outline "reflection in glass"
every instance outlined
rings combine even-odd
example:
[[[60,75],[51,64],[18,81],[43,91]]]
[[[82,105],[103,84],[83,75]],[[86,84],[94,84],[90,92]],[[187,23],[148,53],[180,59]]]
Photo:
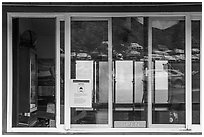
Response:
[[[193,102],[192,106],[193,110],[192,111],[192,123],[195,124],[199,124],[200,122],[200,28],[200,21],[192,21],[192,57],[191,55],[192,61],[192,104]]]
[[[17,18],[13,20],[13,71],[13,80],[14,86],[13,91],[12,126],[15,127],[55,127],[55,91],[55,19],[24,18]]]
[[[65,51],[64,44],[65,41],[64,36],[65,23],[64,21],[60,21],[60,124],[64,124],[64,75],[65,75],[64,70],[65,58],[64,60],[65,55]]]
[[[109,76],[108,71],[108,43],[107,45],[108,37],[108,25],[107,21],[72,21],[71,24],[71,77],[72,81],[71,100],[71,124],[108,124],[108,84],[109,86],[108,80]]]
[[[153,81],[152,85],[153,91],[153,113],[152,118],[153,124],[185,124],[185,22],[177,20],[170,20],[166,21],[162,20],[157,20],[152,22],[153,25],[152,30],[152,39],[153,45],[152,49],[153,49],[152,53],[153,67],[152,71],[153,77],[152,81]]]
[[[113,68],[114,78],[113,99],[114,97],[113,104],[113,113],[114,127],[125,127],[123,128],[132,127],[146,127],[147,111],[147,82],[144,77],[145,71],[147,67],[147,35],[147,27],[148,18],[138,17],[124,17],[120,18],[112,18],[113,26]]]

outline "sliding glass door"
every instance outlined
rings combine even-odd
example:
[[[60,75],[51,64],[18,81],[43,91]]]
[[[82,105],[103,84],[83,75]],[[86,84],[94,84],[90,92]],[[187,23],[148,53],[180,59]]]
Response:
[[[143,127],[143,128],[147,127],[148,111],[148,77],[151,77],[148,73],[148,25],[149,19],[146,17],[131,17],[125,18],[70,18],[69,24],[70,32],[70,55],[69,68],[70,66],[69,77],[70,83],[68,90],[65,92],[69,92],[68,100],[69,106],[70,124],[70,128],[79,127],[101,126],[118,128]]]
[[[109,92],[111,84],[110,61],[111,63],[110,57],[109,59],[110,54],[108,51],[109,47],[108,30],[108,19],[97,19],[93,18],[89,19],[83,19],[73,18],[70,23],[71,33],[70,31],[71,37],[70,49],[71,53],[70,66],[70,86],[69,90],[70,116],[71,117],[70,121],[71,127],[80,126],[89,126],[93,125],[104,126],[108,126],[108,120],[110,108],[109,107]]]
[[[186,101],[185,97],[186,93],[185,86],[185,76],[186,68],[185,70],[186,53],[185,48],[186,50],[185,43],[185,22],[184,18],[152,18],[151,24],[152,40],[152,52],[151,50],[152,58],[152,88],[151,92],[152,104],[152,124],[185,124],[186,114]]]
[[[147,127],[147,117],[148,113],[147,104],[147,96],[148,92],[147,85],[148,74],[147,76],[148,64],[148,17],[116,17],[112,19],[113,45],[112,44],[113,53],[113,72],[114,76],[113,83],[113,127],[118,128],[132,128],[143,127],[143,128]]]

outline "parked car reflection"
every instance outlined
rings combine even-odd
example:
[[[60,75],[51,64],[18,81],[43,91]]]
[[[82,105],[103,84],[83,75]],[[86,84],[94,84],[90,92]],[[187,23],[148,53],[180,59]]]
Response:
[[[170,84],[174,87],[183,87],[185,83],[185,78],[183,73],[178,70],[173,69],[169,69],[167,70],[168,72],[168,78],[170,82]]]
[[[154,69],[150,70],[149,74],[152,73],[154,79],[157,79],[166,77],[168,80],[168,82],[172,88],[173,87],[177,88],[179,87],[183,87],[185,83],[185,79],[184,72],[183,74],[180,70],[172,69]]]

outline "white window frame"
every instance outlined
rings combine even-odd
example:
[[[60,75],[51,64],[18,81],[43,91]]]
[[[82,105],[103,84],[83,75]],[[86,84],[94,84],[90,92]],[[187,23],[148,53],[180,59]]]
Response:
[[[112,19],[109,17],[76,17],[72,15],[68,15],[67,20],[68,31],[72,29],[70,23],[71,25],[71,21],[106,21],[108,26],[108,72],[107,72],[109,75],[108,80],[109,82],[108,91],[112,91],[112,51]],[[67,120],[63,121],[66,123],[65,129],[68,130],[72,128],[82,128],[86,127],[91,128],[111,128],[112,126],[112,102],[112,92],[108,92],[108,123],[106,124],[82,124],[84,125],[78,124],[71,124],[70,116],[71,111],[70,110],[71,108],[68,101],[65,103],[65,109],[66,107],[65,113],[66,113],[65,115],[67,119]],[[72,36],[71,36],[70,32],[67,32],[68,36],[68,37],[64,36],[67,38],[68,38],[67,49],[65,49],[65,55],[68,59],[65,66],[65,70],[69,70],[70,69],[71,63],[70,57],[71,53],[71,49],[70,51],[71,45],[71,41],[70,41]],[[70,74],[66,74],[71,72],[69,71],[65,74],[66,79],[65,80],[65,88],[66,86],[68,88],[64,90],[67,91],[69,91],[69,87],[70,85],[68,83],[71,83]],[[66,99],[65,100],[70,98],[69,95],[70,94],[69,92],[65,92]],[[67,86],[66,85],[67,83]]]
[[[191,61],[191,36],[189,36],[191,30],[191,19],[195,17],[201,17],[201,12],[155,12],[147,13],[149,12],[139,13],[135,12],[125,13],[121,12],[115,13],[58,13],[35,13],[9,12],[7,15],[7,49],[8,47],[7,54],[7,132],[75,132],[79,133],[84,132],[104,132],[102,131],[111,132],[122,132],[120,131],[129,132],[152,132],[156,131],[167,132],[165,131],[172,132],[185,132],[185,130],[196,130],[201,131],[201,124],[202,119],[200,119],[200,125],[192,125],[192,102],[191,97],[192,95],[191,90],[192,90],[189,83],[191,83],[191,76],[186,76],[186,99],[191,99],[186,101],[186,122],[185,126],[180,128],[176,128],[172,125],[169,124],[165,126],[164,124],[159,125],[155,127],[151,127],[151,124],[149,124],[149,128],[112,128],[111,121],[109,121],[109,128],[104,127],[98,128],[93,129],[92,127],[86,127],[81,129],[77,128],[71,128],[69,123],[66,121],[70,121],[70,110],[66,108],[70,108],[69,103],[66,98],[70,97],[68,92],[65,92],[65,124],[60,124],[60,63],[60,58],[59,25],[59,21],[64,19],[65,23],[65,70],[67,69],[70,70],[70,66],[69,64],[71,60],[69,53],[70,53],[70,37],[71,35],[69,30],[70,26],[71,17],[83,18],[87,18],[92,17],[98,18],[105,17],[103,18],[120,17],[136,17],[140,16],[145,17],[185,17],[186,26],[185,31],[189,33],[185,33],[186,39],[186,60],[188,59]],[[56,128],[30,128],[12,127],[12,89],[13,85],[12,80],[13,80],[12,71],[13,68],[12,63],[12,18],[19,18],[23,17],[28,18],[56,18],[56,78],[57,76],[56,83]],[[65,71],[65,91],[68,91],[70,83],[68,82],[70,77],[69,71]],[[112,55],[112,34],[111,24],[108,24],[111,26],[109,30],[108,30],[111,34],[109,44],[111,48],[108,54]],[[186,74],[191,74],[191,62],[186,61]],[[112,96],[109,96],[109,101],[112,101]],[[110,85],[109,90],[112,91],[112,87]],[[111,107],[112,103],[110,103],[109,110]],[[151,30],[148,30],[148,33],[151,33]],[[109,63],[109,67],[113,65]],[[203,89],[201,83],[201,91]],[[151,119],[150,116],[148,116],[148,119]],[[149,45],[152,43],[149,41]],[[188,110],[190,106],[191,110]],[[187,49],[190,49],[188,52]],[[200,105],[202,106],[202,102]],[[112,60],[112,56],[108,57],[111,57]],[[202,68],[201,73],[202,75]],[[111,118],[108,119],[111,120]]]
[[[7,41],[8,45],[7,56],[7,63],[8,61],[7,68],[8,68],[7,75],[8,78],[7,83],[7,89],[8,87],[7,94],[7,132],[52,132],[56,132],[56,129],[60,128],[61,127],[60,122],[60,117],[57,117],[58,116],[60,116],[60,31],[59,27],[60,20],[62,20],[64,16],[63,14],[53,13],[55,14],[45,13],[18,13],[14,12],[16,13],[8,13],[7,16]],[[56,78],[55,85],[56,93],[56,128],[29,128],[16,127],[12,127],[12,97],[13,99],[12,89],[13,85],[12,80],[13,79],[12,72],[13,67],[12,62],[13,51],[12,50],[12,19],[14,18],[43,18],[48,19],[46,18],[51,18],[55,19],[56,23],[55,31],[56,35],[56,44],[55,42],[56,48],[55,46],[56,52],[56,61],[55,65],[56,69]]]
[[[187,127],[187,123],[185,119],[185,124],[153,124],[152,121],[152,116],[153,118],[152,111],[152,98],[153,98],[152,94],[153,88],[152,90],[153,82],[153,77],[150,77],[154,74],[150,74],[150,76],[148,82],[148,89],[149,87],[148,96],[148,112],[151,112],[148,114],[150,123],[149,122],[149,127],[154,128],[162,128],[160,127],[167,128],[171,127],[174,128],[185,128]],[[151,64],[150,62],[152,62],[152,57],[151,58],[153,44],[152,41],[152,22],[156,20],[162,21],[183,20],[186,22],[185,16],[176,17],[176,16],[167,17],[163,16],[165,17],[151,17],[149,21],[148,35],[149,37],[148,42],[149,42],[148,46],[149,45],[148,49],[149,61],[148,59],[149,65],[149,69],[152,69],[152,63]],[[185,115],[188,116],[186,115],[190,113],[188,113],[190,108],[189,107],[185,107]],[[186,47],[186,41],[185,43],[185,53],[187,49],[188,50]],[[189,106],[187,104],[187,101],[185,101],[185,106]],[[187,68],[186,65],[187,60],[186,62],[185,60],[185,68]],[[187,28],[188,27],[185,27],[185,33],[187,29]],[[187,92],[185,88],[185,93]],[[185,94],[186,96],[187,98],[187,94]],[[151,71],[150,71],[151,73],[153,72]],[[186,23],[185,25],[186,26]],[[186,35],[185,36],[186,38]],[[186,87],[186,84],[185,85]]]

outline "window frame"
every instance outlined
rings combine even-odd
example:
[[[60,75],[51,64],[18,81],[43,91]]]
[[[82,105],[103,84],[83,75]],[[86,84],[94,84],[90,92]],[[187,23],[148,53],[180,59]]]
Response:
[[[112,128],[111,126],[108,128],[96,128],[96,130],[92,128],[75,129],[77,128],[70,129],[70,124],[65,123],[60,125],[60,48],[59,25],[61,20],[65,20],[65,51],[70,54],[70,44],[71,44],[69,39],[71,35],[69,30],[70,26],[71,17],[84,18],[82,17],[89,18],[100,18],[123,17],[136,17],[140,16],[153,18],[151,17],[184,17],[186,25],[185,24],[186,56],[186,60],[191,60],[191,21],[195,19],[200,19],[202,23],[201,12],[154,12],[150,13],[146,12],[135,12],[125,13],[121,12],[113,13],[107,12],[109,13],[76,13],[59,12],[57,13],[52,12],[42,13],[16,12],[8,12],[7,15],[7,113],[7,132],[78,132],[76,133],[85,132],[104,132],[104,130],[108,132],[119,132],[123,131],[128,132],[146,132],[159,131],[163,132],[170,131],[175,131],[196,130],[201,131],[202,119],[200,118],[200,125],[192,125],[192,99],[191,101],[192,94],[192,90],[191,85],[192,77],[187,75],[191,70],[192,63],[187,61],[185,66],[186,70],[186,103],[186,123],[184,127],[175,128],[175,125],[169,124],[165,125],[163,124],[155,126],[151,126],[150,124],[149,128],[121,128]],[[12,79],[13,81],[12,71],[13,67],[12,62],[12,18],[22,18],[20,17],[31,18],[56,18],[56,78],[57,76],[56,83],[56,109],[56,128],[21,128],[17,127],[13,128],[11,122],[12,124],[12,96],[13,86]],[[66,67],[69,71],[71,66],[67,66],[70,60],[70,55],[65,53],[66,58],[65,63],[65,69]],[[65,121],[70,121],[70,111],[65,112]],[[151,34],[148,41],[149,41],[148,45],[150,46],[148,52],[150,53],[152,49],[150,45],[152,45],[151,38]],[[69,77],[68,71],[65,71],[65,82],[70,80],[66,79]],[[67,90],[70,84],[69,82],[65,85],[65,91]],[[200,110],[202,107],[202,97],[200,92],[201,103]],[[151,33],[150,27],[147,33]],[[64,95],[65,97],[69,96],[69,93]],[[64,102],[69,104],[66,98]],[[112,34],[111,28],[108,32]],[[151,61],[151,54],[148,60]],[[112,100],[110,95],[108,100]],[[200,89],[202,92],[202,83]],[[202,38],[202,30],[200,35]],[[201,70],[201,75],[202,77],[202,68]],[[65,108],[69,107],[68,104]],[[200,83],[201,83],[202,79],[201,77]],[[202,45],[202,40],[200,44]],[[201,112],[200,117],[202,116]],[[150,120],[149,113],[148,115]],[[112,44],[112,36],[111,39]],[[202,50],[202,46],[200,47]],[[151,62],[149,65],[151,66]],[[113,121],[109,121],[110,123]],[[109,91],[111,87],[110,86]]]
[[[16,13],[8,13],[7,16],[7,43],[8,47],[7,54],[7,69],[8,67],[7,76],[7,122],[7,132],[24,132],[22,131],[32,132],[36,130],[39,132],[43,132],[46,131],[50,132],[55,131],[56,133],[56,129],[60,127],[60,117],[57,117],[57,115],[60,115],[60,64],[60,36],[59,21],[63,18],[63,14],[59,14],[55,13],[56,14],[44,13],[18,13],[14,12]],[[12,127],[12,111],[13,85],[13,81],[12,83],[13,78],[12,74],[13,64],[12,58],[13,54],[12,47],[13,43],[12,42],[12,19],[14,18],[46,18],[51,18],[55,19],[56,24],[55,27],[55,41],[56,47],[55,45],[56,52],[55,50],[56,58],[55,56],[56,61],[55,63],[56,71],[55,69],[56,75],[55,87],[56,93],[56,128],[29,128],[28,131],[27,130],[26,128],[14,127]]]
[[[112,74],[112,18],[108,17],[76,17],[69,15],[70,16],[66,18],[69,18],[69,22],[67,22],[69,29],[67,30],[71,30],[71,22],[74,21],[103,21],[107,22],[108,32],[108,72],[109,76],[108,79],[109,83],[108,87],[108,91],[112,91],[112,77],[110,77]],[[71,124],[71,120],[67,117],[70,117],[71,113],[69,103],[67,99],[71,98],[69,96],[70,93],[66,92],[65,92],[65,96],[67,101],[65,104],[65,109],[66,107],[65,113],[66,113],[65,115],[67,119],[67,120],[64,121],[66,124],[65,128],[67,129],[76,128],[81,128],[85,127],[94,128],[94,127],[101,128],[111,128],[112,126],[112,119],[113,121],[112,114],[113,116],[112,107],[112,92],[108,92],[108,109],[107,107],[108,113],[108,123],[106,124],[81,124],[83,125],[77,124]],[[70,32],[67,32],[68,35],[69,33],[68,38],[67,49],[65,49],[65,54],[66,58],[68,58],[67,62],[65,63],[66,65],[65,70],[69,70],[70,69],[69,66],[71,66],[71,62],[70,58],[71,52],[71,36]],[[71,71],[67,71],[67,73],[65,74],[66,80],[64,80],[68,82],[65,82],[65,91],[69,91],[69,87],[70,85],[66,83],[71,83],[70,74],[67,74]],[[66,54],[67,53],[69,54]]]

